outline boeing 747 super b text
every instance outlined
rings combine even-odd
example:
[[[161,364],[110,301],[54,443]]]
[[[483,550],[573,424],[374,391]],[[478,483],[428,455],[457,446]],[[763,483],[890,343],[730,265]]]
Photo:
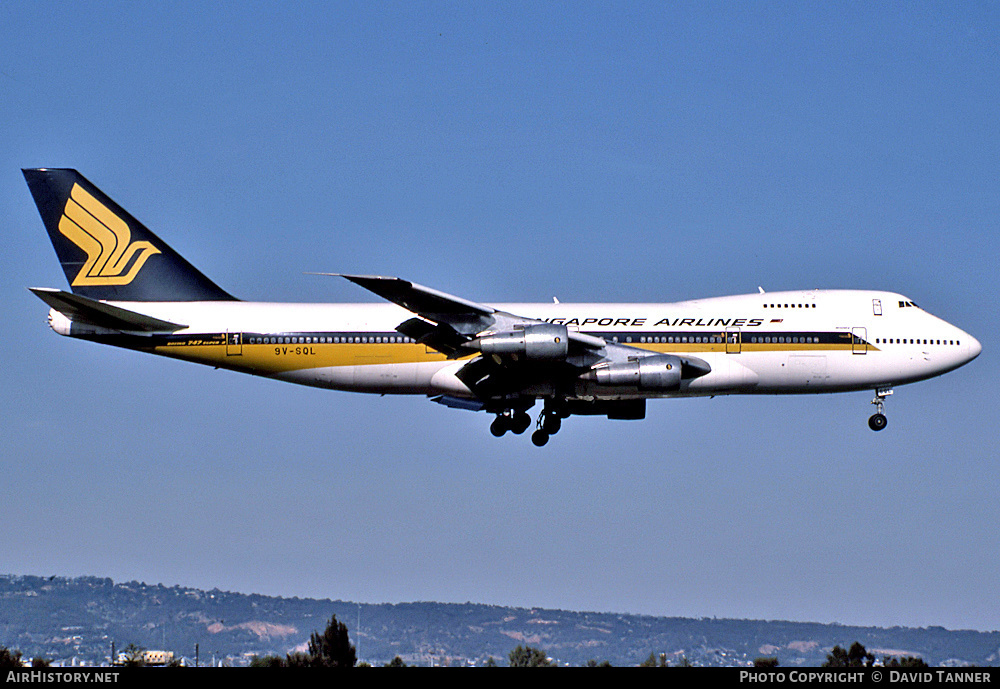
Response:
[[[739,295],[660,304],[480,304],[394,277],[341,275],[390,302],[385,304],[299,304],[242,302],[221,289],[74,169],[28,169],[23,172],[72,290],[31,288],[50,308],[49,323],[59,334],[305,385],[368,393],[424,395],[446,406],[493,413],[492,434],[524,433],[532,423],[527,411],[543,401],[531,441],[543,446],[570,415],[601,415],[613,419],[644,419],[646,399],[731,394],[819,393],[874,389],[876,410],[868,425],[877,431],[885,427],[884,402],[893,387],[934,377],[966,364],[981,352],[980,343],[966,332],[930,314],[901,294],[866,290],[820,290]]]

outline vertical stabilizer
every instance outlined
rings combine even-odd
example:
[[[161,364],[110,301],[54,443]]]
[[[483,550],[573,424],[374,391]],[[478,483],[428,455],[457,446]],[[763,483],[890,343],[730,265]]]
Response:
[[[126,301],[225,301],[235,299],[215,284],[74,169],[23,169],[24,175],[73,293],[95,300]]]

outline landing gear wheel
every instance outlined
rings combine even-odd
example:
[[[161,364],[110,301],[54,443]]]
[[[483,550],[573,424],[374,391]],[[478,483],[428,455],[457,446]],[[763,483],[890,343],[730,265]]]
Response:
[[[550,435],[549,433],[542,429],[538,429],[532,433],[531,439],[534,445],[540,447],[544,446],[549,441]]]
[[[868,424],[872,431],[880,431],[886,427],[887,423],[887,419],[884,414],[877,413],[870,417]]]
[[[502,415],[497,415],[496,419],[491,423],[490,430],[495,437],[501,437],[510,429],[509,427],[508,418]]]
[[[515,414],[511,421],[511,429],[514,433],[519,435],[522,434],[527,430],[531,423],[531,417],[525,412],[520,412]]]
[[[875,389],[875,397],[871,402],[876,408],[876,413],[870,417],[868,424],[871,430],[876,431],[880,431],[886,427],[887,423],[887,419],[884,413],[884,404],[886,397],[890,396],[893,392],[891,388],[885,387]]]

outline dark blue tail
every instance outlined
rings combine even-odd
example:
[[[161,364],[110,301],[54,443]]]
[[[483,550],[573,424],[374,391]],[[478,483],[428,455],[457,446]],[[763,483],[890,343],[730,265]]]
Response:
[[[23,173],[73,292],[95,300],[124,301],[226,301],[235,299],[210,280],[78,172],[71,169],[24,169]]]

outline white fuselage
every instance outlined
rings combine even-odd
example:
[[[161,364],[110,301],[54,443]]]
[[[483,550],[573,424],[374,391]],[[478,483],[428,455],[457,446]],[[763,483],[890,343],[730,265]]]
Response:
[[[666,394],[631,395],[651,397],[732,394],[816,393],[892,387],[936,376],[970,362],[982,347],[970,334],[922,310],[901,294],[876,291],[818,290],[719,297],[665,304],[498,304],[495,308],[652,352],[695,356],[711,365],[711,373],[685,381],[679,391]],[[49,315],[54,329],[63,334],[92,338],[127,347],[307,385],[373,393],[471,396],[470,390],[454,374],[470,358],[453,359],[400,335],[395,328],[414,314],[393,304],[300,304],[235,302],[122,302],[119,307],[187,326],[170,336],[123,336],[73,323],[56,310]],[[575,392],[579,398],[629,397],[580,381]],[[529,393],[546,396],[544,386]]]

